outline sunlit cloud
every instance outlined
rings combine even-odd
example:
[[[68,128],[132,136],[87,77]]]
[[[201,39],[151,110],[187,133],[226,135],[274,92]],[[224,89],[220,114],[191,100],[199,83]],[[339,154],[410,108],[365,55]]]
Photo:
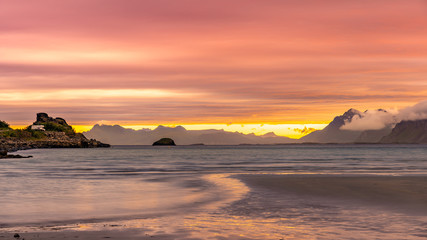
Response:
[[[180,98],[189,98],[201,96],[203,94],[197,93],[184,93],[175,91],[156,89],[117,89],[113,90],[107,89],[74,89],[70,90],[56,90],[43,91],[43,90],[35,92],[30,91],[20,92],[5,91],[0,93],[0,98],[5,100],[5,102],[13,102],[17,101],[21,102],[32,101],[49,101],[74,100],[78,99],[89,100],[109,99],[114,98],[125,99],[129,98],[134,99],[157,98],[169,97]]]
[[[305,127],[301,129],[302,128],[292,128],[294,129],[288,128],[288,129],[298,133],[302,135],[306,135],[317,130],[318,130],[320,129],[312,128],[313,127],[307,128],[307,126],[303,126]]]
[[[0,63],[12,63],[27,64],[51,64],[55,65],[66,64],[77,64],[88,63],[93,65],[108,64],[117,64],[119,65],[127,63],[131,61],[140,61],[149,59],[145,56],[138,56],[134,54],[121,51],[120,52],[106,51],[95,51],[91,50],[85,51],[78,50],[73,51],[69,50],[50,50],[42,49],[44,50],[36,49],[19,49],[1,48],[0,46],[0,54],[2,57]]]
[[[16,125],[25,125],[33,120],[35,112],[42,111],[65,118],[75,125],[90,126],[101,120],[130,126],[163,124],[182,125],[220,124],[252,130],[259,134],[264,132],[259,124],[302,124],[294,127],[285,127],[286,133],[276,127],[273,132],[283,134],[304,134],[314,128],[303,124],[325,124],[348,109],[403,108],[424,100],[427,95],[426,75],[427,71],[427,34],[425,30],[427,6],[425,1],[388,0],[368,1],[350,1],[332,0],[325,2],[312,0],[290,1],[183,1],[166,0],[158,1],[130,1],[120,2],[109,0],[66,0],[62,1],[44,0],[27,2],[2,0],[0,11],[0,118]]]

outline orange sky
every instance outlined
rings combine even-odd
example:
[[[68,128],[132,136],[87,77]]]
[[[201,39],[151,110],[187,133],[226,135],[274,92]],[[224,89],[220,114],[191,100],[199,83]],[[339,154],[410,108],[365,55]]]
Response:
[[[126,125],[187,125],[198,126],[235,124],[325,124],[351,107],[363,110],[370,108],[400,108],[427,99],[427,0],[357,0],[352,1],[332,0],[265,0],[261,1],[243,0],[224,1],[174,0],[131,0],[127,1],[97,0],[51,0],[29,1],[0,0],[0,118],[16,125],[31,124],[37,112],[47,112],[51,115],[65,117],[71,124],[89,126],[101,121]]]

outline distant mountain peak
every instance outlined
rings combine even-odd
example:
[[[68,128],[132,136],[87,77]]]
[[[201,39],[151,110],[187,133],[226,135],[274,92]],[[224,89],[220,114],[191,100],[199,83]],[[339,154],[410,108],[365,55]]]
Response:
[[[349,109],[349,111],[348,109],[346,113],[360,113],[360,111],[356,109],[352,108]]]
[[[174,128],[177,130],[186,130],[183,126],[179,125]]]
[[[355,115],[356,116],[362,117],[362,113],[359,111],[355,109],[351,108],[342,115],[335,117],[333,121],[327,126],[328,129],[333,128],[338,129],[342,126],[345,125],[346,122],[351,122],[351,121]]]
[[[360,134],[360,132],[341,130],[341,127],[345,125],[346,123],[351,122],[354,116],[362,117],[362,113],[354,108],[350,108],[350,109],[346,111],[343,115],[337,116],[322,130],[315,131],[301,138],[302,141],[307,142],[317,142],[338,143],[336,142],[345,143],[354,142]]]
[[[107,128],[124,128],[121,126],[116,124],[116,125],[99,124],[98,124],[96,124],[92,127],[95,128],[104,128],[102,127]]]
[[[169,127],[161,125],[158,126],[158,127],[153,130],[174,130],[185,131],[186,129],[182,126],[179,125],[175,127]]]
[[[360,117],[362,113],[360,111],[353,108],[350,108],[349,110],[345,112],[342,116],[344,119],[345,120],[350,120],[356,115],[358,115]]]
[[[381,112],[388,113],[388,111],[384,109],[378,108],[380,109],[372,110],[366,110],[362,113],[369,113],[367,112],[372,111]]]
[[[263,135],[261,136],[264,137],[279,137],[273,132],[269,132]]]

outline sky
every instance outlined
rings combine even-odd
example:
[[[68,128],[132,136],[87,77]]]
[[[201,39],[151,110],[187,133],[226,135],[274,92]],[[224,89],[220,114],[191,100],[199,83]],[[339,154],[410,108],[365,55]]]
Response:
[[[134,128],[183,125],[188,129],[216,128],[261,134],[272,131],[278,134],[297,137],[308,133],[304,129],[321,129],[336,116],[350,109],[401,108],[425,100],[427,95],[427,0],[421,0],[261,0],[223,0],[211,1],[189,0],[89,0],[46,0],[30,1],[0,0],[0,119],[16,126],[32,124],[38,111],[65,118],[79,130],[84,130],[97,123],[118,124]]]

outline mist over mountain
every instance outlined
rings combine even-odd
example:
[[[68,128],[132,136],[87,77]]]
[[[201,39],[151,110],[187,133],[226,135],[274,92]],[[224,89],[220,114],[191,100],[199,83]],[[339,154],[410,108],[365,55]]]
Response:
[[[172,138],[177,145],[203,144],[208,145],[227,145],[250,144],[272,144],[295,143],[298,141],[297,140],[285,137],[278,136],[273,133],[268,133],[261,136],[257,136],[254,134],[245,134],[237,132],[229,132],[222,130],[217,130],[213,129],[207,130],[186,130],[183,126],[172,127],[158,126],[155,130],[146,129],[136,130],[128,129],[118,125],[100,125],[96,124],[90,131],[84,133],[85,136],[89,138],[95,138],[107,143],[114,145],[150,145],[154,142],[162,138]]]
[[[369,110],[354,116],[351,120],[346,120],[344,125],[340,128],[343,130],[364,131],[365,130],[380,130],[386,128],[394,127],[398,123],[402,121],[413,121],[418,120],[427,119],[427,101],[423,101],[411,106],[397,110],[395,109],[387,109]]]
[[[355,116],[360,116],[361,112],[354,109],[350,109],[342,115],[335,117],[332,122],[331,122],[322,130],[315,131],[299,139],[304,142],[328,143],[354,142],[360,134],[358,131],[342,130],[340,128],[345,125],[345,121],[350,121]]]
[[[333,121],[329,123],[327,127],[322,130],[315,131],[301,138],[300,141],[304,142],[323,143],[353,143],[357,142],[364,143],[375,143],[381,140],[384,136],[389,134],[392,129],[392,125],[388,123],[383,122],[379,123],[374,122],[375,127],[368,128],[362,128],[352,123],[356,120],[364,119],[368,111],[362,112],[355,109],[350,109],[342,115],[335,117]],[[385,110],[381,109],[376,110],[370,110],[369,113],[378,113],[378,115],[384,114]],[[378,127],[379,124],[382,127]]]

